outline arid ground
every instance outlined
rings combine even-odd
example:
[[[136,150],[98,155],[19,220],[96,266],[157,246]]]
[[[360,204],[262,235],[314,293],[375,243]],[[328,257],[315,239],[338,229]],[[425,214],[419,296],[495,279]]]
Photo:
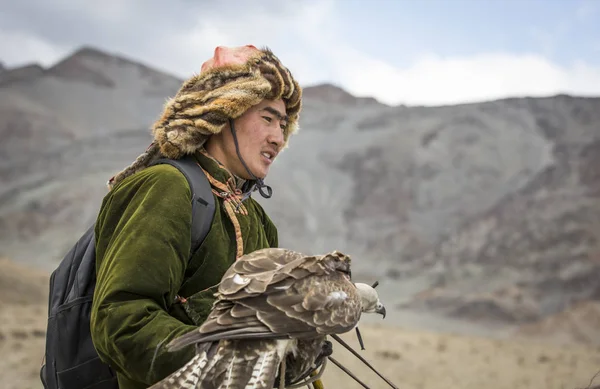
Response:
[[[401,389],[459,388],[514,389],[528,388],[561,389],[587,388],[591,379],[600,368],[600,347],[580,344],[557,345],[549,342],[533,341],[525,338],[497,339],[421,331],[413,328],[403,328],[371,323],[360,327],[367,349],[360,352],[385,376]],[[18,265],[6,260],[0,260],[0,359],[1,389],[40,389],[39,370],[43,356],[47,302],[48,277],[45,273]],[[371,388],[387,388],[386,384],[340,345],[334,342],[334,357],[350,369]],[[325,388],[362,388],[334,365],[329,362],[324,377]],[[352,346],[359,349],[354,333],[348,333],[342,337]],[[595,384],[600,384],[599,378]]]

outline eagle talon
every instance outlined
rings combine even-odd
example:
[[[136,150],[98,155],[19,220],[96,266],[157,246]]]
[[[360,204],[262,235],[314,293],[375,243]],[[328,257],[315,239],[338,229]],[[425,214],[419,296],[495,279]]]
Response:
[[[332,355],[333,351],[333,346],[331,341],[326,340],[323,342],[321,354],[320,353],[319,358],[324,358],[329,356]]]

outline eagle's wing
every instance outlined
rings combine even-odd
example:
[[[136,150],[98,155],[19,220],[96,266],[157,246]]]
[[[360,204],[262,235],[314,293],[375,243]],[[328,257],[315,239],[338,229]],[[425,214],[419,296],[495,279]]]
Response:
[[[201,388],[272,388],[279,364],[291,347],[299,346],[296,353],[298,365],[292,367],[286,376],[292,379],[307,371],[320,353],[319,343],[324,341],[326,334],[346,332],[356,325],[362,310],[360,299],[355,286],[350,281],[350,259],[341,253],[335,252],[321,256],[305,256],[285,249],[264,249],[242,257],[230,267],[223,277],[216,295],[217,299],[208,318],[199,328],[172,341],[168,348],[176,349],[192,344],[197,344],[199,354],[185,366],[154,386],[153,389],[173,389],[178,387]]]
[[[174,340],[169,347],[175,350],[193,343],[208,342],[224,339],[250,339],[254,338],[269,339],[309,338],[334,333],[343,333],[353,328],[359,320],[361,312],[360,300],[355,287],[349,280],[350,266],[350,258],[338,252],[331,253],[320,256],[308,256],[286,249],[271,248],[259,250],[242,257],[231,266],[222,278],[217,294],[217,299],[209,316],[200,328]]]

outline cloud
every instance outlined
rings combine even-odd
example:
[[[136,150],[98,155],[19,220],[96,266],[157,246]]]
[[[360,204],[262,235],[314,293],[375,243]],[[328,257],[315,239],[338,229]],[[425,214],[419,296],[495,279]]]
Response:
[[[335,19],[335,12],[323,12],[322,22],[306,32],[304,37],[310,42],[313,50],[321,54],[329,79],[356,96],[373,97],[384,103],[392,105],[400,104],[413,105],[444,105],[483,101],[511,97],[541,97],[563,93],[586,96],[600,96],[600,67],[595,67],[583,61],[577,61],[568,66],[562,66],[550,60],[548,56],[534,53],[487,52],[461,56],[440,56],[433,53],[421,56],[403,66],[395,65],[356,49],[338,33],[341,21]],[[567,28],[566,21],[557,25],[556,34],[564,34]],[[586,15],[592,12],[587,8]],[[393,50],[403,50],[397,47]]]
[[[339,64],[338,80],[352,93],[361,96],[377,96],[380,101],[390,104],[425,105],[441,105],[489,100],[508,97],[521,97],[525,96],[540,97],[563,93],[591,96],[600,96],[600,68],[594,67],[582,62],[577,62],[568,67],[562,67],[539,55],[519,55],[508,53],[493,53],[459,57],[441,57],[432,55],[415,60],[411,66],[400,68],[356,53],[347,55],[353,58],[352,63]]]
[[[39,63],[47,67],[67,54],[72,48],[51,43],[34,35],[21,32],[7,32],[0,29],[0,42],[2,42],[2,50],[0,54],[0,61],[4,62],[6,65],[17,66],[33,63]]]
[[[415,105],[443,105],[518,96],[545,96],[560,93],[583,95],[600,95],[600,69],[582,61],[560,65],[552,61],[547,53],[486,52],[460,56],[441,56],[433,52],[398,65],[358,50],[342,33],[346,27],[338,11],[345,3],[334,0],[235,2],[173,0],[167,4],[158,0],[106,1],[101,8],[93,3],[70,0],[23,0],[7,4],[0,15],[0,59],[10,66],[35,61],[48,66],[82,45],[91,45],[108,51],[122,54],[183,78],[195,73],[218,45],[235,46],[249,44],[271,47],[303,85],[332,81],[357,96],[372,96],[385,103]],[[583,3],[578,14],[580,18],[589,18],[594,11],[593,2]],[[370,26],[364,26],[365,38],[379,39]],[[387,49],[401,51],[403,47],[399,44]],[[547,41],[547,50],[552,51],[551,42]]]
[[[190,26],[189,30],[182,30],[170,38],[171,49],[177,54],[178,61],[185,57],[179,66],[179,72],[187,74],[198,69],[202,61],[210,56],[217,45],[236,46],[250,43],[259,47],[268,46],[292,71],[297,78],[309,83],[317,80],[324,81],[322,74],[328,71],[327,63],[323,67],[324,53],[319,51],[315,42],[327,36],[332,27],[328,25],[334,12],[334,1],[304,1],[278,2],[274,0],[263,3],[258,3],[253,7],[247,9],[228,12],[218,9],[205,13],[203,18]],[[201,49],[194,51],[193,58],[190,54],[191,47]]]
[[[32,61],[40,62],[46,65],[52,64],[65,54],[65,48],[70,51],[84,45],[89,45],[111,52],[119,53],[182,77],[198,71],[202,63],[211,56],[215,47],[219,45],[235,46],[252,43],[258,46],[270,46],[284,61],[288,56],[302,61],[298,68],[307,69],[312,68],[311,62],[319,59],[310,54],[298,57],[297,52],[311,52],[304,36],[313,34],[310,30],[319,28],[323,22],[323,13],[331,12],[333,1],[286,1],[268,0],[260,2],[220,2],[213,0],[198,2],[175,0],[167,3],[156,0],[107,1],[100,6],[95,3],[81,2],[74,0],[23,0],[7,4],[0,15],[0,35],[3,39],[0,48],[0,60],[13,66]],[[17,43],[22,41],[37,42],[20,48]]]

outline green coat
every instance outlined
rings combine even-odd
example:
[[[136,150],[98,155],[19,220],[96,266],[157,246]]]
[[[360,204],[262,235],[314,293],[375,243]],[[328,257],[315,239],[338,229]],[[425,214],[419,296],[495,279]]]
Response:
[[[91,329],[93,342],[102,360],[111,365],[117,372],[120,389],[143,389],[169,375],[192,358],[194,351],[192,346],[177,352],[167,352],[164,347],[171,340],[194,329],[206,319],[214,300],[213,293],[223,274],[241,253],[246,254],[258,249],[278,246],[277,230],[260,205],[251,198],[245,200],[239,212],[231,216],[235,207],[228,208],[223,199],[215,195],[216,211],[211,229],[204,242],[193,258],[189,259],[191,240],[191,193],[185,177],[175,168],[169,165],[158,165],[143,170],[122,181],[104,198],[96,224],[97,282],[91,316]],[[221,187],[234,178],[213,159],[198,152],[196,156],[201,165],[218,183],[212,186]],[[177,295],[185,299],[175,303]]]

